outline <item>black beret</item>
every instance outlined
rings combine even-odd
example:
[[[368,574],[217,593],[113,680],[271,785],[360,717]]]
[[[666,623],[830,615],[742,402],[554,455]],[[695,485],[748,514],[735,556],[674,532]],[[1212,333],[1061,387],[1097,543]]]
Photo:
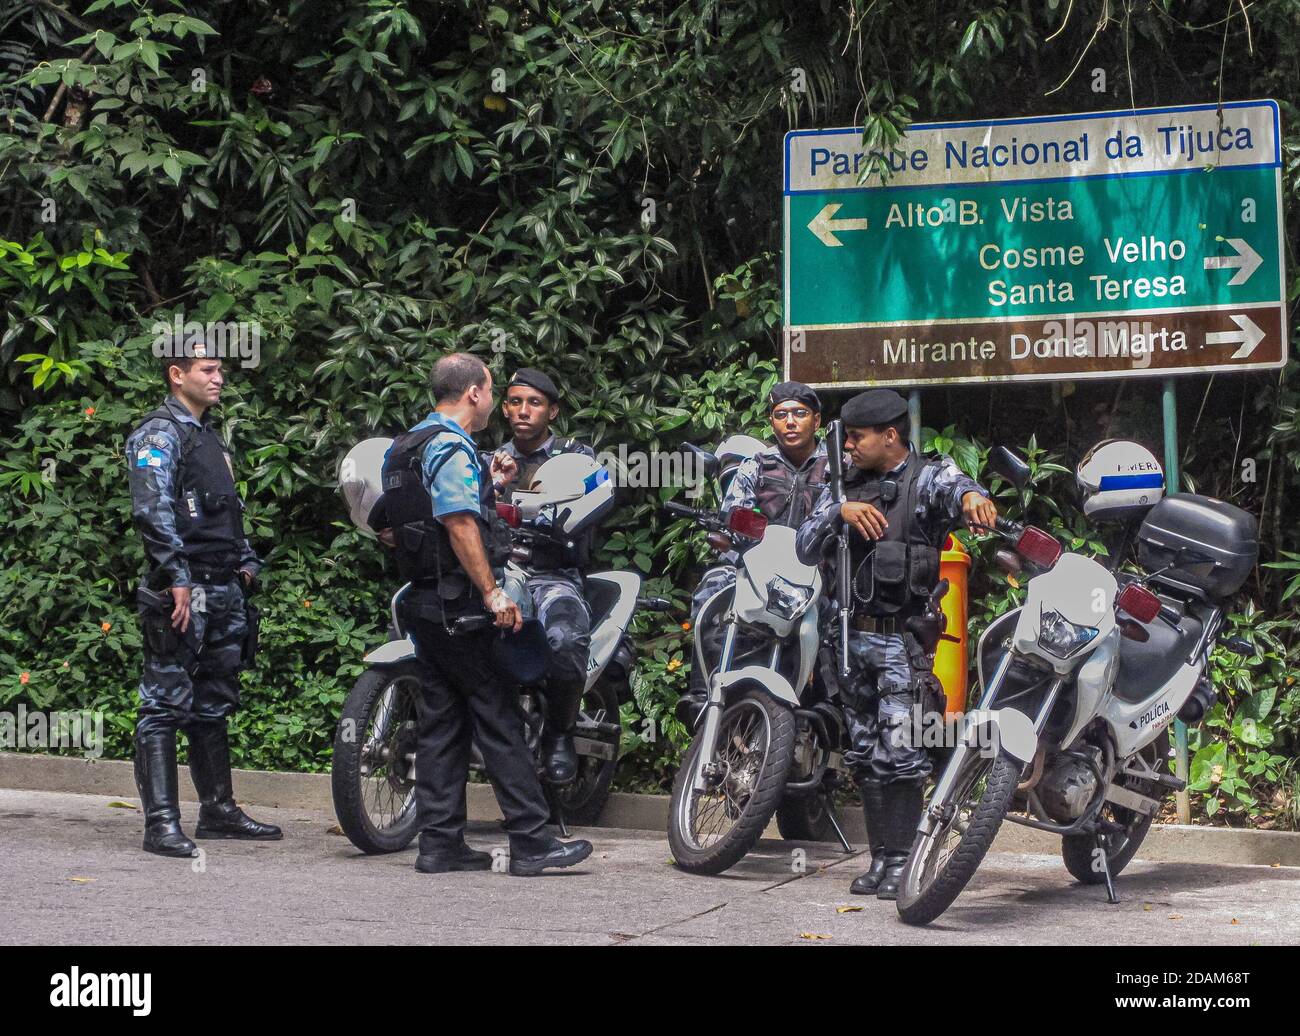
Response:
[[[822,408],[819,397],[813,389],[804,383],[788,381],[776,385],[769,393],[769,411],[781,403],[792,400],[805,404],[820,414]]]
[[[553,381],[545,374],[537,370],[529,368],[521,368],[515,372],[507,388],[514,385],[521,385],[536,389],[549,399],[551,403],[559,403],[559,393]]]
[[[865,391],[849,399],[841,408],[840,417],[846,427],[871,427],[879,425],[892,423],[908,413],[908,403],[900,394],[890,389],[879,388]]]

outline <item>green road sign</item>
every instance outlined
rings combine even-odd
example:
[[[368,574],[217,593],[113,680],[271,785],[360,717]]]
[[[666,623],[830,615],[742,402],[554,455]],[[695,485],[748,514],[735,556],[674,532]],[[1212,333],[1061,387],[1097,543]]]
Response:
[[[1278,367],[1286,361],[1279,115],[1273,100],[1215,105],[914,126],[888,157],[890,175],[883,185],[855,129],[795,131],[785,136],[785,364],[788,377],[825,387],[1152,375]]]

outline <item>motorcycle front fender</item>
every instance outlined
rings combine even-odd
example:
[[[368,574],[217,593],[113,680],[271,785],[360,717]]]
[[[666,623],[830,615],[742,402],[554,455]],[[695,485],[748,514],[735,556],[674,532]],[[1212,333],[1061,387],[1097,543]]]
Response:
[[[730,671],[717,678],[723,692],[740,683],[754,683],[771,696],[793,708],[799,707],[799,700],[790,683],[779,673],[771,669],[760,666],[749,666],[736,670]]]
[[[1023,764],[1031,763],[1037,750],[1038,740],[1033,721],[1027,715],[1013,708],[992,709],[975,709],[965,715],[963,741],[973,749],[980,750],[990,747],[1015,759]]]
[[[363,661],[369,665],[378,666],[391,666],[415,660],[416,656],[414,643],[409,636],[389,641],[364,656]]]

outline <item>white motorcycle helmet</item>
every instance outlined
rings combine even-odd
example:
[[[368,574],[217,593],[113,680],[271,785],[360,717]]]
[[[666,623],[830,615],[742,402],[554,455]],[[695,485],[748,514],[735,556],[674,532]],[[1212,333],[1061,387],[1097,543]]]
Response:
[[[363,532],[374,535],[375,531],[369,524],[370,515],[383,492],[382,471],[386,455],[394,439],[377,437],[365,440],[353,447],[340,463],[338,487],[347,505],[351,521]]]
[[[1151,507],[1165,495],[1165,481],[1162,466],[1150,451],[1138,443],[1126,440],[1106,440],[1092,447],[1076,467],[1076,477],[1083,496],[1084,515],[1097,520],[1120,519]]]
[[[545,509],[565,535],[577,535],[590,523],[599,520],[613,506],[613,483],[607,470],[596,459],[580,454],[560,454],[549,459],[538,467],[528,488],[513,491],[512,501],[526,521],[534,519]]]
[[[714,453],[720,463],[718,478],[723,497],[739,467],[744,461],[751,459],[768,447],[760,440],[750,435],[730,435],[719,444]]]

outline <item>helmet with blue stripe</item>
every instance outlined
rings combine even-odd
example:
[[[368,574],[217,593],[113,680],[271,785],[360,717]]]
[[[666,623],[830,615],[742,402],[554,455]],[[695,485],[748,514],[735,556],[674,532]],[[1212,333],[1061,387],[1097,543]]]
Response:
[[[1096,444],[1082,459],[1076,469],[1076,476],[1083,498],[1084,514],[1096,520],[1110,520],[1123,519],[1146,511],[1165,495],[1165,480],[1162,467],[1152,452],[1138,443],[1128,440],[1111,439]]]

